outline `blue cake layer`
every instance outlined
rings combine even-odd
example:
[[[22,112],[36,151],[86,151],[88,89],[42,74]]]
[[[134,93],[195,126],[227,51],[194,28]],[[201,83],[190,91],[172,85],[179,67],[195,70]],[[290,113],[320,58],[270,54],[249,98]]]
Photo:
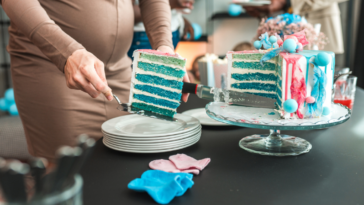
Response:
[[[232,88],[241,89],[249,89],[262,90],[275,92],[277,87],[275,84],[271,84],[259,83],[252,82],[254,83],[235,83],[231,85]]]
[[[161,77],[145,74],[136,74],[135,77],[137,80],[142,82],[152,84],[159,85],[163,86],[177,89],[181,90],[183,86],[183,82],[178,81],[174,80],[168,80]]]
[[[261,93],[247,92],[247,93],[256,95],[264,97],[267,97],[272,99],[276,99],[276,94],[265,93]]]
[[[233,73],[232,76],[233,79],[240,81],[250,81],[254,80],[261,81],[275,81],[277,80],[277,76],[276,75],[271,73],[267,74],[261,73],[249,73],[243,74]]]
[[[259,63],[261,62],[250,62],[238,61],[234,61],[232,64],[233,67],[236,68],[241,68],[257,70],[268,70],[275,71],[276,69],[276,65],[275,63],[267,62],[264,63],[263,66]]]
[[[148,85],[142,84],[136,84],[134,87],[135,89],[147,92],[153,94],[163,97],[175,100],[181,100],[181,95],[183,94],[170,91],[160,88]]]
[[[133,96],[134,98],[139,100],[145,102],[153,104],[170,108],[175,109],[179,106],[179,103],[174,102],[166,100],[153,97],[141,94],[134,94]]]
[[[157,107],[150,105],[146,105],[148,104],[134,102],[133,104],[132,102],[132,107],[134,107],[144,110],[150,111],[161,114],[167,116],[172,117],[177,113],[174,111],[170,110]]]
[[[180,70],[167,66],[156,64],[143,62],[139,61],[138,64],[138,68],[143,69],[141,70],[149,71],[166,75],[174,77],[181,78],[185,75],[185,71],[184,70]]]

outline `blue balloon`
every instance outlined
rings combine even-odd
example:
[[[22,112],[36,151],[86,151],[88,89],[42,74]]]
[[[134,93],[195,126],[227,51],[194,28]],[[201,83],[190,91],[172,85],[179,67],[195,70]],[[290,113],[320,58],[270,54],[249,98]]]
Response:
[[[273,44],[277,42],[277,37],[275,36],[270,36],[269,40],[271,44],[272,43]]]
[[[320,52],[315,58],[315,63],[319,66],[327,66],[329,64],[330,60],[330,55],[324,52]]]
[[[232,16],[239,16],[242,12],[242,6],[240,5],[234,4],[230,4],[228,10],[229,15]]]
[[[18,110],[16,104],[12,104],[9,108],[9,111],[10,115],[15,116],[19,115]]]
[[[192,25],[194,32],[194,40],[199,40],[197,39],[201,38],[202,34],[202,29],[199,24],[195,23],[190,24]],[[187,33],[187,39],[191,38],[190,37],[190,33]]]
[[[323,114],[325,116],[330,114],[331,112],[330,108],[328,107],[324,107],[323,110],[322,116]]]
[[[8,103],[8,104],[12,104],[15,103],[14,91],[13,88],[9,88],[11,89],[7,89],[4,96],[5,96],[5,98]]]
[[[288,113],[292,113],[296,112],[296,111],[298,108],[298,102],[297,104],[296,100],[292,99],[287,99],[289,100],[286,100],[283,104],[284,111]]]
[[[259,50],[262,46],[262,43],[258,40],[256,41],[255,41],[253,45],[254,45],[255,48]]]
[[[192,26],[194,30],[194,39],[197,40],[200,38],[201,38],[202,34],[202,29],[200,25],[196,23],[192,23]]]
[[[288,52],[293,53],[295,52],[297,47],[297,43],[292,39],[288,39],[284,41],[283,46],[284,50],[286,50]]]
[[[0,101],[0,110],[3,111],[8,111],[8,110],[10,106],[10,104],[4,99],[6,98],[1,98]]]

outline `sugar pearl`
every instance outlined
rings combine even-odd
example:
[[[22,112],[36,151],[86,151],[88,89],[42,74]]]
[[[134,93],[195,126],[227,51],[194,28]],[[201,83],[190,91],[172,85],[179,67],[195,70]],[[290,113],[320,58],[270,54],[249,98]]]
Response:
[[[311,96],[306,98],[306,103],[307,103],[311,104],[315,102],[315,98]]]

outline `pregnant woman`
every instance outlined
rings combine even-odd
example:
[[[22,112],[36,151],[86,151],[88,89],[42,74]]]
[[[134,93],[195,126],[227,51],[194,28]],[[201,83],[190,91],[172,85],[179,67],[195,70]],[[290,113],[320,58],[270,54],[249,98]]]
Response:
[[[53,160],[55,156],[55,152],[61,145],[74,145],[76,137],[80,134],[85,133],[97,139],[102,136],[101,125],[104,121],[123,114],[116,110],[117,104],[112,101],[112,92],[121,98],[123,102],[127,102],[128,98],[131,76],[131,60],[126,54],[130,47],[133,35],[134,17],[132,0],[4,0],[0,0],[1,4],[11,21],[9,29],[10,35],[8,50],[11,56],[11,69],[16,101],[27,139],[29,152],[33,155]],[[173,53],[172,36],[170,26],[171,11],[168,0],[139,0],[141,13],[148,37],[153,49]],[[183,95],[183,100],[187,101],[187,95]]]

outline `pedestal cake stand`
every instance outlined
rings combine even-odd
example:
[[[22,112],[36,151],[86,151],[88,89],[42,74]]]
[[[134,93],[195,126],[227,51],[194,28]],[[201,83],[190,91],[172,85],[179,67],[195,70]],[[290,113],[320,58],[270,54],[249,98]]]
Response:
[[[308,130],[325,128],[337,125],[345,122],[351,117],[351,110],[340,104],[332,104],[330,115],[318,118],[304,119],[281,119],[278,113],[271,109],[247,107],[232,105],[228,105],[222,102],[210,102],[206,107],[206,112],[209,117],[218,121],[229,124],[238,126],[261,129],[270,129],[270,135],[257,135],[257,134],[245,137],[239,141],[239,145],[241,148],[249,152],[263,155],[276,156],[294,156],[306,153],[313,147],[308,141],[298,137],[280,134],[280,130]]]

